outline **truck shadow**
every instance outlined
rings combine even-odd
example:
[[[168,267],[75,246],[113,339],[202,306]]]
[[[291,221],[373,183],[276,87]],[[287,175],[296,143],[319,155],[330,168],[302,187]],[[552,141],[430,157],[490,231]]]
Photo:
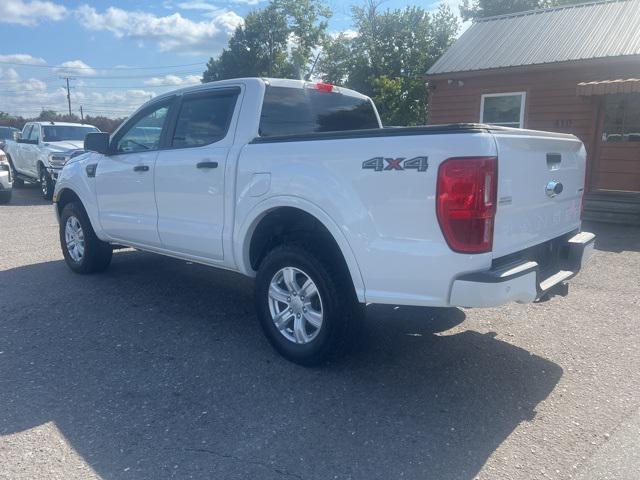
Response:
[[[254,315],[251,282],[237,275],[153,255],[126,251],[116,253],[111,269],[103,275],[81,276],[70,274],[61,260],[0,271],[0,353],[0,435],[16,434],[51,421],[87,464],[104,478],[209,478],[384,479],[397,478],[472,479],[492,453],[520,423],[534,418],[536,405],[548,396],[563,374],[560,366],[488,335],[452,327],[464,321],[464,312],[454,309],[372,307],[369,312],[366,331],[351,356],[323,368],[307,369],[287,363],[274,353],[264,339]]]
[[[40,186],[32,183],[26,183],[19,187],[14,186],[12,192],[12,197],[11,202],[3,207],[10,206],[24,206],[47,205],[51,205],[52,202],[44,199],[41,193]]]

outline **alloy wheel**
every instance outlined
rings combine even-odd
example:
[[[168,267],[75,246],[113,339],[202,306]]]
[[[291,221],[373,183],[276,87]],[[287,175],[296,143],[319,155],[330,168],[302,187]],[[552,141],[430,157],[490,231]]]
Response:
[[[297,344],[307,344],[315,339],[321,330],[323,322],[323,311],[322,300],[318,288],[310,276],[300,269],[293,267],[284,267],[276,272],[270,283],[268,295],[269,299],[269,307],[273,323],[279,332],[290,341]]]
[[[69,216],[65,224],[65,237],[66,247],[69,254],[73,261],[80,263],[84,257],[85,247],[84,233],[81,225],[77,217],[73,216]]]

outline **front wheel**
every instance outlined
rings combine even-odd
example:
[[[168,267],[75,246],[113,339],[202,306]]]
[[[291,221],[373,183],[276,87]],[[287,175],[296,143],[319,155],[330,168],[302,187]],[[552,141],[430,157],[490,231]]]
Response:
[[[88,217],[81,204],[73,202],[66,205],[62,211],[60,223],[60,243],[66,263],[75,273],[92,273],[105,270],[110,264],[112,257],[112,249],[111,245],[97,238]]]
[[[6,204],[10,203],[12,195],[12,191],[10,190],[6,190],[8,191],[4,191],[0,192],[0,204]]]
[[[259,319],[269,341],[280,354],[293,362],[308,366],[319,364],[341,353],[356,337],[353,333],[362,311],[349,280],[330,261],[325,260],[319,251],[295,245],[282,245],[269,253],[260,266],[256,280],[256,303]]]
[[[51,200],[53,196],[54,190],[55,185],[48,171],[42,166],[39,173],[39,182],[43,198],[47,200]]]

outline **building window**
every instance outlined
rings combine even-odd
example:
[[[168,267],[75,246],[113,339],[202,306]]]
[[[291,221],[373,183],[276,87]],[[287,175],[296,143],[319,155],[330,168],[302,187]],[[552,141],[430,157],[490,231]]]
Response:
[[[605,117],[602,138],[603,142],[640,142],[640,94],[633,93],[631,94],[621,94],[607,95],[605,101]]]
[[[495,125],[519,128],[524,128],[524,116],[526,92],[511,92],[509,93],[483,94],[481,100],[480,122]]]

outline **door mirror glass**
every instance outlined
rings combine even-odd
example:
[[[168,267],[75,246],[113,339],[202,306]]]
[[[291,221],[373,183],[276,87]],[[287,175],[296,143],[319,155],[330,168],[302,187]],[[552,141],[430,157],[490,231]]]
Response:
[[[92,151],[103,154],[107,154],[110,153],[109,143],[110,137],[108,133],[100,132],[94,133],[89,133],[85,136],[84,145],[84,149],[88,151]]]

